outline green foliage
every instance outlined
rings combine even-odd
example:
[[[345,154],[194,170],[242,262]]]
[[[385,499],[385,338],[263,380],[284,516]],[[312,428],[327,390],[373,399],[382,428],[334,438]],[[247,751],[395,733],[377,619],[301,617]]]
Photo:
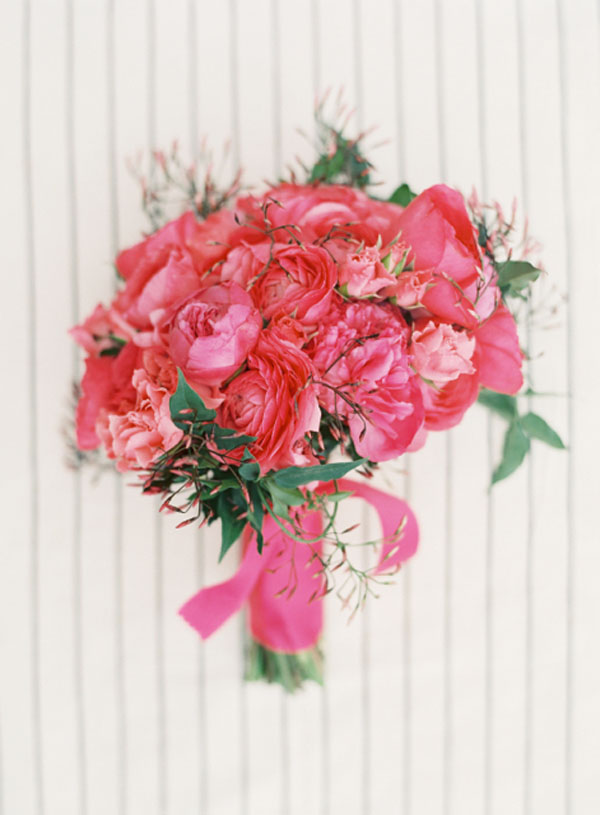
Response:
[[[318,158],[308,175],[308,183],[319,182],[329,184],[342,184],[363,189],[372,183],[370,172],[373,166],[362,153],[362,135],[352,139],[345,136],[342,130],[328,123],[322,118],[320,109],[316,114],[316,122],[319,142],[318,147]]]
[[[518,261],[508,260],[504,262],[496,264],[496,268],[498,273],[498,284],[504,297],[513,296],[521,297],[524,290],[539,277],[541,270],[537,268],[527,261]]]
[[[514,472],[522,463],[530,447],[530,440],[525,434],[518,419],[514,419],[510,423],[506,432],[504,440],[502,456],[500,463],[495,469],[492,476],[492,484],[504,479]]]
[[[389,198],[389,202],[396,203],[405,208],[417,195],[409,186],[407,183],[402,183],[392,194]]]
[[[216,418],[216,411],[206,408],[201,398],[187,383],[181,370],[178,369],[178,384],[175,393],[171,396],[169,404],[172,420],[177,427],[185,431],[187,430],[191,423],[211,421]]]
[[[296,487],[307,484],[313,481],[325,482],[339,478],[362,464],[366,463],[366,459],[362,458],[355,461],[335,463],[306,467],[288,467],[277,472],[273,475],[273,479],[278,486],[285,487]]]
[[[535,413],[530,412],[521,418],[521,426],[530,438],[540,440],[548,445],[558,449],[565,449],[565,445],[560,437],[548,424],[544,419]]]
[[[542,417],[532,412],[520,416],[516,397],[498,393],[487,389],[482,389],[478,398],[478,402],[509,422],[505,435],[501,461],[495,469],[492,476],[492,485],[506,478],[519,468],[530,449],[530,444],[532,439],[541,441],[557,449],[564,449],[565,445],[559,436]]]
[[[506,419],[510,421],[518,415],[517,402],[516,397],[499,393],[486,389],[481,389],[478,399],[478,402],[482,404]]]

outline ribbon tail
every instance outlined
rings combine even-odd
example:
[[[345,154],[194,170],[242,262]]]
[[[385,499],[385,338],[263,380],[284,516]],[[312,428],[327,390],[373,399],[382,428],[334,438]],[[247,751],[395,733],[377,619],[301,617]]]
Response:
[[[239,568],[233,577],[221,583],[204,588],[186,602],[179,610],[179,614],[205,639],[213,633],[233,615],[240,610],[250,595],[262,570],[268,562],[266,552],[262,555],[258,553],[254,536],[250,541],[249,526],[244,529],[244,554]]]

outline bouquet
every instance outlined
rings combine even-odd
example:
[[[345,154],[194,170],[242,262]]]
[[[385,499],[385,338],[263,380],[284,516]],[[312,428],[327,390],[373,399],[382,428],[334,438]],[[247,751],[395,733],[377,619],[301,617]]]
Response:
[[[453,428],[477,399],[509,420],[503,456],[493,479],[505,478],[523,459],[533,437],[561,447],[561,441],[538,415],[519,415],[515,396],[523,386],[523,354],[509,300],[523,301],[541,271],[526,259],[532,244],[527,238],[514,249],[514,218],[507,221],[499,206],[487,207],[440,183],[416,195],[403,183],[387,201],[370,194],[372,166],[362,153],[362,137],[351,139],[319,119],[320,141],[314,166],[257,194],[242,193],[238,175],[227,189],[219,190],[209,170],[200,184],[195,167],[185,168],[176,153],[155,154],[151,182],[145,182],[143,201],[154,228],[141,242],[117,255],[118,291],[109,306],[99,305],[71,334],[87,354],[76,414],[77,445],[83,452],[102,447],[119,471],[136,473],[143,492],[162,496],[161,510],[185,514],[182,524],[221,522],[220,559],[237,543],[241,566],[230,581],[203,589],[183,606],[180,614],[205,638],[246,604],[250,635],[247,676],[281,682],[289,689],[321,676],[320,640],[325,595],[333,590],[356,607],[417,550],[418,525],[406,502],[373,488],[368,481],[379,464],[422,448],[429,434]],[[381,540],[368,542],[375,554],[369,567],[357,563],[354,546],[336,522],[340,503],[355,494],[376,508],[382,527]],[[184,213],[170,219],[165,213],[171,191],[180,191]]]

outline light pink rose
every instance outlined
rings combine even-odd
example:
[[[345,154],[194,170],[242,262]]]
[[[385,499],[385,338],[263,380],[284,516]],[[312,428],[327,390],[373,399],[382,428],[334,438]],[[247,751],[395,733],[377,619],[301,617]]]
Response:
[[[337,280],[337,268],[329,253],[325,249],[311,244],[300,246],[294,245],[274,245],[272,252],[272,260],[253,288],[253,295],[264,319],[276,319],[289,316],[306,325],[316,325],[323,316],[328,312]]]
[[[447,323],[437,323],[432,320],[419,320],[414,324],[411,339],[411,351],[413,355],[413,364],[420,376],[440,387],[463,374],[473,374],[475,370],[472,359],[476,343],[475,339],[463,330],[457,330]]]
[[[429,269],[416,271],[414,270],[404,270],[395,279],[393,284],[382,291],[383,296],[391,298],[399,306],[407,309],[416,307],[422,304],[424,296],[433,283],[434,273]]]
[[[132,382],[137,397],[134,408],[122,414],[112,413],[102,411],[97,424],[97,431],[106,447],[109,457],[117,459],[116,468],[123,472],[131,469],[140,468],[146,469],[155,459],[178,443],[184,434],[175,426],[171,419],[169,404],[171,394],[167,389],[155,384],[144,369],[138,369],[133,373]]]
[[[349,250],[340,261],[339,270],[339,283],[351,297],[363,297],[379,293],[383,289],[395,283],[397,279],[388,270],[382,261],[385,254],[376,246],[359,246]]]
[[[218,386],[239,369],[255,345],[262,327],[262,320],[249,295],[235,282],[212,286],[190,299],[175,312],[170,321],[169,350],[174,363],[181,368],[189,384]]]
[[[319,401],[328,412],[346,421],[357,452],[373,461],[384,461],[398,456],[408,448],[423,422],[423,410],[418,379],[410,368],[411,357],[408,348],[409,329],[398,309],[392,305],[348,304],[333,310],[321,326],[318,334],[308,347],[319,376]]]
[[[247,371],[234,378],[225,389],[225,399],[218,412],[218,420],[221,425],[255,437],[257,441],[249,448],[259,463],[263,474],[270,470],[295,465],[300,466],[318,463],[306,438],[306,433],[319,431],[320,414],[315,387],[311,383],[314,370],[309,357],[294,345],[280,338],[270,330],[262,331],[255,350],[249,355]]]

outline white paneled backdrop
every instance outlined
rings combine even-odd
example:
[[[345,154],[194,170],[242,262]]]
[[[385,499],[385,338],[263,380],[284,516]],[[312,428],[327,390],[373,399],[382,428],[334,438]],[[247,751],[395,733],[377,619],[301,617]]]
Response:
[[[595,0],[35,0],[4,0],[0,35],[3,289],[2,306],[2,502],[0,760],[0,812],[4,815],[502,815],[594,815],[600,812],[600,594],[598,356],[599,10]],[[350,624],[333,597],[327,608],[327,683],[286,698],[279,688],[241,683],[243,622],[235,618],[203,647],[175,611],[199,586],[235,569],[233,552],[220,570],[215,567],[218,531],[178,530],[119,476],[67,470],[61,425],[68,414],[70,385],[81,364],[65,330],[114,289],[114,251],[137,240],[145,224],[125,158],[177,139],[190,157],[204,135],[218,152],[228,138],[251,183],[273,178],[297,153],[310,154],[296,127],[309,131],[315,94],[341,85],[356,108],[357,126],[378,125],[369,142],[385,191],[405,179],[417,190],[440,180],[509,205],[515,193],[526,208],[548,270],[529,320],[530,376],[538,396],[531,401],[570,444],[563,454],[537,444],[528,466],[488,495],[486,485],[501,444],[502,425],[477,406],[449,436],[434,436],[413,460],[390,469],[383,484],[409,498],[422,523],[421,551],[390,588]]]

